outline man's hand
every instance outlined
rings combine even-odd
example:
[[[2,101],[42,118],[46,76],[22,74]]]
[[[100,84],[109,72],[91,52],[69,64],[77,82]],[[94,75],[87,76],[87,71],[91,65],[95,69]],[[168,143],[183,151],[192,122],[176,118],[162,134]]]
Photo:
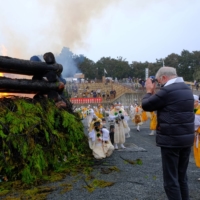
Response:
[[[149,93],[154,94],[155,93],[156,83],[152,83],[152,81],[149,77],[146,81],[145,85],[146,87],[146,92]]]

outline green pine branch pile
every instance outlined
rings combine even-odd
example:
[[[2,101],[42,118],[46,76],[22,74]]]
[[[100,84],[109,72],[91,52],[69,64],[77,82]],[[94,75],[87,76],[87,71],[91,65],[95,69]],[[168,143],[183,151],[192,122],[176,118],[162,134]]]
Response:
[[[38,101],[32,99],[15,97],[16,98],[4,98],[0,99],[0,175],[7,176],[9,181],[16,180],[20,180],[27,184],[33,183],[42,178],[51,174],[52,171],[62,172],[67,170],[69,171],[76,168],[80,169],[91,164],[91,153],[88,146],[88,142],[86,136],[84,135],[82,122],[78,117],[73,114],[68,113],[66,110],[57,108],[53,103],[47,99],[43,99]]]

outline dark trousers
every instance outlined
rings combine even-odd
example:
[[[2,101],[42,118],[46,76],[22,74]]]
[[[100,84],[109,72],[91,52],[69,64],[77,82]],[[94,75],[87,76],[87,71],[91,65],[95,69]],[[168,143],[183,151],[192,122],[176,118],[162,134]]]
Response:
[[[167,196],[169,200],[189,200],[189,193],[187,179],[187,169],[189,161],[189,156],[191,151],[191,147],[181,148],[169,148],[161,147],[162,162],[163,170],[164,188]]]
[[[112,144],[114,145],[114,132],[111,131],[110,134],[110,139]]]

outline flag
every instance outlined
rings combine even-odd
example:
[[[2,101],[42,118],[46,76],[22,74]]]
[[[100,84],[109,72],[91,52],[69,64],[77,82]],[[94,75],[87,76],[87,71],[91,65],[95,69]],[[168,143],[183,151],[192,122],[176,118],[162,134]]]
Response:
[[[107,73],[107,72],[104,68],[104,73],[108,74]]]

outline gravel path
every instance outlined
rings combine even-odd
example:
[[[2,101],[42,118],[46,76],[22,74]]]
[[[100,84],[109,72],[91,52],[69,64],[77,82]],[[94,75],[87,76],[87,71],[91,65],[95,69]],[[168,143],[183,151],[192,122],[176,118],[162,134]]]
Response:
[[[140,133],[136,131],[136,128],[132,122],[128,122],[131,129],[131,137],[125,140],[129,144],[134,144],[141,148],[134,148],[130,151],[119,151],[115,150],[112,156],[106,159],[99,165],[94,166],[94,170],[91,175],[97,179],[111,182],[115,182],[113,186],[101,188],[97,188],[92,192],[88,192],[88,190],[84,188],[88,182],[83,180],[84,175],[80,175],[73,177],[68,176],[61,182],[53,184],[68,183],[76,180],[73,185],[73,189],[67,192],[63,193],[59,190],[57,190],[48,195],[48,200],[97,200],[101,199],[108,200],[167,200],[163,187],[163,183],[162,172],[160,148],[155,146],[155,136],[149,136],[149,122],[142,125]],[[200,170],[195,165],[192,153],[190,160],[188,171],[189,186],[190,192],[190,200],[200,200],[200,181],[196,181],[200,176]],[[127,163],[124,159],[136,160],[138,158],[142,160],[143,164],[141,165],[134,165]],[[108,174],[102,173],[111,166],[116,166],[120,171],[114,171]]]

